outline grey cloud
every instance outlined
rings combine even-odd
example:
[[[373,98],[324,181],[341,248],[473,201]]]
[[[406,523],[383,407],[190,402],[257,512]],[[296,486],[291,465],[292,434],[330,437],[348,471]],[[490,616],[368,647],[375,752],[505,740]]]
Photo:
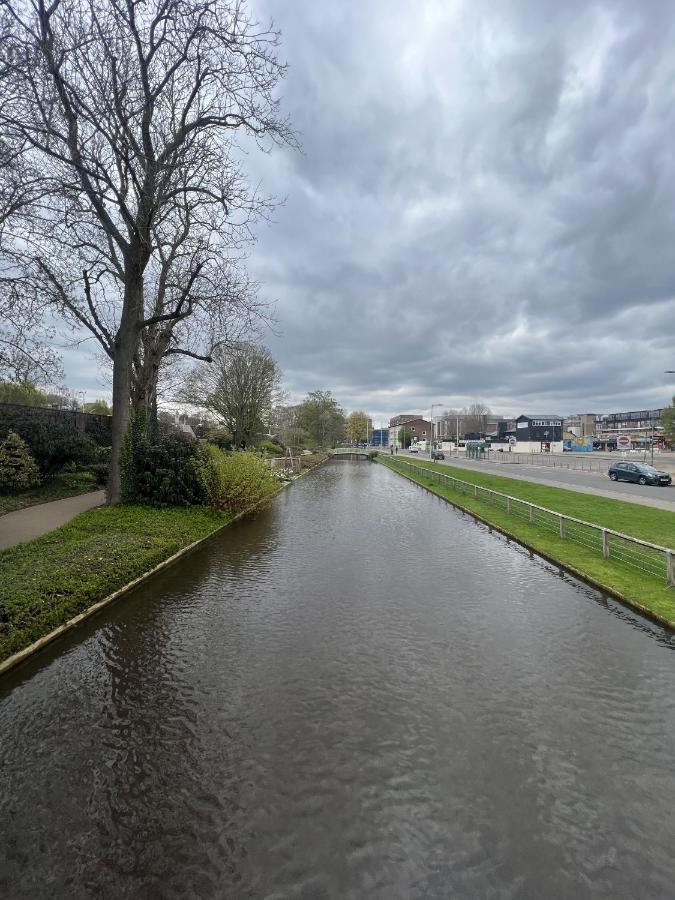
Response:
[[[457,4],[404,0],[328,4],[305,0],[250,0],[263,22],[271,14],[283,33],[282,52],[291,64],[282,99],[302,139],[303,153],[276,149],[268,156],[250,155],[244,164],[265,190],[287,199],[270,227],[262,227],[249,264],[268,298],[276,301],[281,336],[268,338],[295,398],[314,388],[332,389],[346,408],[366,407],[378,419],[400,411],[424,409],[437,400],[454,406],[480,398],[502,412],[544,408],[559,413],[665,404],[673,388],[662,370],[675,368],[674,154],[675,112],[671,91],[675,78],[672,3],[625,0],[468,0]]]

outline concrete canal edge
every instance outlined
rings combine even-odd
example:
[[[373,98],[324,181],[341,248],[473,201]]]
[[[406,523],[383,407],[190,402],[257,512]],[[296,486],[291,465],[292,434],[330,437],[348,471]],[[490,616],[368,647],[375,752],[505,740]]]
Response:
[[[238,514],[215,529],[211,533],[181,549],[151,569],[94,604],[26,647],[10,656],[0,663],[0,676],[13,669],[27,660],[57,639],[73,630],[111,604],[126,595],[161,571],[171,566],[209,541],[227,527],[256,511],[262,505],[258,503]],[[323,460],[302,472],[291,481],[282,484],[275,496],[299,478],[307,474],[327,461]]]
[[[477,513],[473,510],[440,494],[427,485],[423,484],[394,466],[388,465],[386,461],[379,461],[389,469],[457,509],[469,515],[489,528],[500,533],[509,540],[514,542],[599,591],[610,596],[629,608],[659,625],[675,633],[675,622],[674,622],[634,600],[622,594],[615,589],[599,581],[592,576],[561,560],[533,546],[522,538]]]

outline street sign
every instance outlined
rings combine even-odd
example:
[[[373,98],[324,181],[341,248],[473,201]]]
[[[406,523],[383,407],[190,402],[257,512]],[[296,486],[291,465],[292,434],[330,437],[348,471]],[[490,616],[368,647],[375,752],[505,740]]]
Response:
[[[514,446],[517,444],[517,440],[515,436],[510,436],[508,441],[510,446]]]
[[[617,447],[621,449],[630,449],[632,444],[631,438],[626,435],[621,435],[617,437]]]

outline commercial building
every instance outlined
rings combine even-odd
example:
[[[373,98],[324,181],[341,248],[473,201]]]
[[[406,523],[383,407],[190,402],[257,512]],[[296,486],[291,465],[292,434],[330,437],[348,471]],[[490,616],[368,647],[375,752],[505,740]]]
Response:
[[[657,409],[630,411],[605,414],[596,417],[595,426],[595,434],[596,440],[607,445],[616,444],[616,438],[621,435],[629,437],[634,447],[651,446],[652,441],[661,441],[663,437],[663,429],[661,423],[662,408]]]
[[[400,447],[406,447],[413,443],[423,440],[431,439],[432,429],[431,423],[418,414],[401,414],[391,418],[389,425],[389,446]]]
[[[504,445],[516,441],[512,449],[522,452],[563,452],[563,420],[561,416],[549,414],[536,414],[528,415],[524,414],[510,420],[506,419],[498,423],[497,439],[492,442]]]
[[[384,447],[388,446],[389,436],[389,428],[380,428],[378,429],[373,429],[370,438],[370,445],[376,447]]]
[[[564,422],[565,430],[569,432],[576,437],[586,437],[595,435],[596,431],[596,421],[599,417],[594,413],[586,413],[584,414],[578,414],[567,417]]]

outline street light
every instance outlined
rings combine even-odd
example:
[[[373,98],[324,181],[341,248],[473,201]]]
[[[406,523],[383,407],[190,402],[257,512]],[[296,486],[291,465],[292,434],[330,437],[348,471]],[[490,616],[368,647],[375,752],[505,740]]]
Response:
[[[429,456],[430,460],[433,450],[433,433],[434,429],[433,420],[433,409],[436,407],[440,407],[445,404],[439,403],[435,403],[431,405],[430,415],[431,433],[431,438],[429,448]]]

